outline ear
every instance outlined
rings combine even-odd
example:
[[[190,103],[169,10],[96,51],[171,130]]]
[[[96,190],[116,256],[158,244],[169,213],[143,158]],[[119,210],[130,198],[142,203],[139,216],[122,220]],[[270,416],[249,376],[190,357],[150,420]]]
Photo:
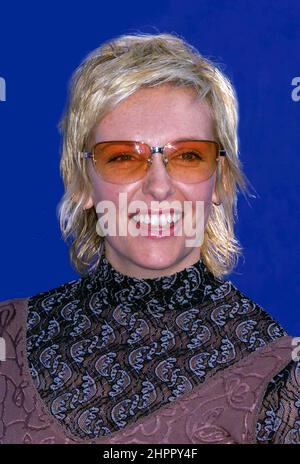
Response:
[[[93,200],[91,196],[89,196],[89,197],[83,208],[84,209],[90,209],[94,204]]]

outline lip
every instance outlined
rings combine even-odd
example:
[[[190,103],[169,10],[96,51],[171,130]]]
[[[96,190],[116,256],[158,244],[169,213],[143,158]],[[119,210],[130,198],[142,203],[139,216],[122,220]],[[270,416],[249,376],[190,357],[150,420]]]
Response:
[[[170,208],[169,210],[163,211],[160,208],[158,211],[154,211],[149,208],[146,212],[141,212],[139,208],[137,208],[136,212],[132,213],[131,212],[128,216],[130,220],[133,216],[140,214],[143,215],[150,215],[148,216],[154,215],[158,215],[167,214],[165,215],[172,214],[179,214],[183,216],[183,211],[175,211],[174,208]]]
[[[169,227],[162,226],[160,225],[151,227],[151,222],[150,224],[146,224],[138,222],[136,224],[137,229],[138,229],[143,233],[138,236],[146,238],[165,239],[175,236],[175,231],[178,226],[181,222],[183,217],[183,213],[181,211],[181,217],[175,224],[173,223],[169,224]],[[138,213],[135,213],[131,215],[131,219],[132,217]],[[167,235],[163,234],[167,233]],[[172,214],[174,213],[169,213]]]

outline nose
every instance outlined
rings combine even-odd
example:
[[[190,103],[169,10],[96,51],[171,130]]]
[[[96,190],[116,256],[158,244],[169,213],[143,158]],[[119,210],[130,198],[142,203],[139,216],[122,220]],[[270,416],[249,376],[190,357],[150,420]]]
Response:
[[[161,201],[168,196],[173,193],[174,189],[173,183],[171,178],[167,171],[165,164],[163,160],[163,155],[161,151],[152,152],[152,161],[149,166],[148,171],[143,181],[143,194],[149,194],[154,197]]]

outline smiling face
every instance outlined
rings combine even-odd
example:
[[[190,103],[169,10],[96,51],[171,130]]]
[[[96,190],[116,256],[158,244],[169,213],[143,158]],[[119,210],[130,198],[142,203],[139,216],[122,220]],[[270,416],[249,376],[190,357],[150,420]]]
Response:
[[[169,85],[164,85],[154,88],[142,88],[117,105],[114,110],[107,114],[95,128],[93,134],[93,144],[103,141],[142,141],[152,146],[163,146],[167,143],[184,138],[214,140],[213,126],[207,103],[196,99],[194,90],[186,88],[176,88]],[[118,228],[119,206],[119,193],[127,193],[127,205],[136,200],[143,201],[146,207],[151,209],[151,202],[180,202],[184,211],[184,201],[192,202],[193,222],[195,226],[195,201],[204,201],[204,227],[208,220],[212,200],[218,203],[219,199],[214,192],[216,172],[204,182],[190,183],[173,179],[167,172],[161,154],[153,155],[151,165],[144,177],[130,184],[118,184],[105,181],[95,171],[92,160],[88,160],[88,172],[92,185],[92,195],[85,207],[89,208],[104,200],[109,200],[115,204],[117,215],[116,222]],[[152,278],[173,274],[195,263],[200,258],[200,247],[186,247],[186,236],[182,226],[183,234],[157,238],[150,237],[143,234],[134,237],[129,233],[125,236],[105,236],[105,253],[107,258],[116,269],[126,275],[142,278]],[[127,211],[120,211],[120,215],[127,218],[129,222],[133,220]]]

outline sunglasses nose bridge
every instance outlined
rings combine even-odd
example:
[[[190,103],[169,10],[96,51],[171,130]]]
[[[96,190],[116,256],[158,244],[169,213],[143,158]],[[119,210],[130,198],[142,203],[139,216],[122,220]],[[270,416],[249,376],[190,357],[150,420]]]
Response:
[[[155,147],[150,147],[151,155],[148,159],[149,164],[152,164],[153,159],[153,155],[159,153],[163,154],[162,159],[163,160],[165,167],[168,162],[168,158],[164,155],[164,147],[157,146]]]
[[[162,153],[163,155],[164,147],[156,146],[152,147],[150,147],[151,151],[151,154],[158,153]]]

